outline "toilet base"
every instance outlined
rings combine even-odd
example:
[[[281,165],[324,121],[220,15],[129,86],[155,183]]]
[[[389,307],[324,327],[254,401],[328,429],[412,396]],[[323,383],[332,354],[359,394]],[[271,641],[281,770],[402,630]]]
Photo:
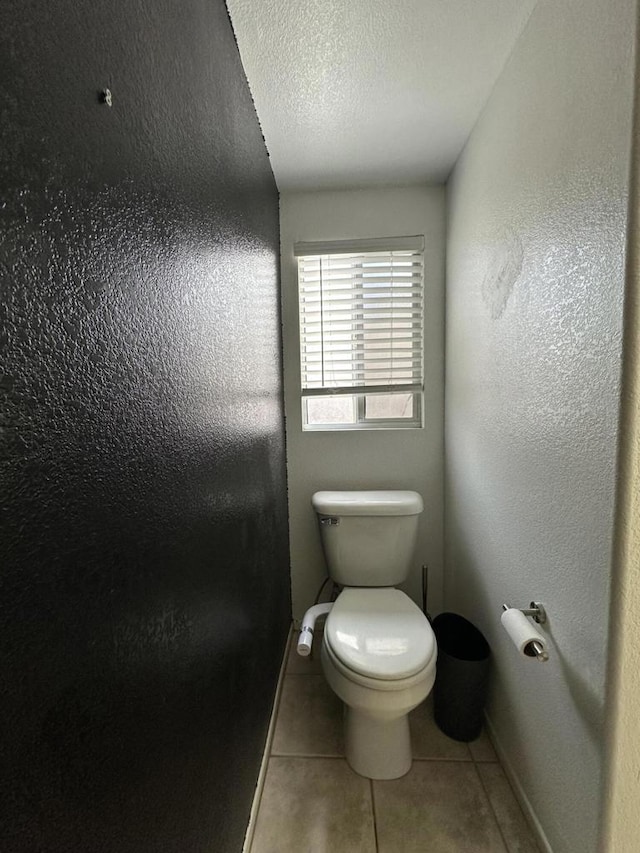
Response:
[[[371,779],[382,780],[396,779],[408,773],[412,764],[411,746],[408,715],[404,715],[393,719],[375,719],[369,714],[345,705],[344,712],[345,742],[346,759],[353,770],[360,775]]]

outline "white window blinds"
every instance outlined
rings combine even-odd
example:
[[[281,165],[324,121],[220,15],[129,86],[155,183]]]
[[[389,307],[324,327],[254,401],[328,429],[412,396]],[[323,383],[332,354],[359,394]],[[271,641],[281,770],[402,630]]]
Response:
[[[423,391],[423,238],[396,238],[395,240],[321,244],[298,244],[295,249],[299,265],[299,291],[302,391],[304,397],[360,393],[376,394],[418,392]]]

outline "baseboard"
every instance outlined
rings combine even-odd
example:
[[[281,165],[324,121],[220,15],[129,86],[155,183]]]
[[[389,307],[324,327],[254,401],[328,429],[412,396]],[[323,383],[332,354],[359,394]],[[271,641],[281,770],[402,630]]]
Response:
[[[489,716],[485,715],[486,723],[489,735],[502,766],[510,782],[521,807],[532,829],[541,848],[544,853],[554,853],[540,822],[524,790],[505,750],[502,746]]]
[[[254,837],[257,815],[263,790],[275,727],[286,667],[294,629],[292,624],[289,632],[280,669],[264,750],[257,782],[242,850],[242,853],[249,853]]]

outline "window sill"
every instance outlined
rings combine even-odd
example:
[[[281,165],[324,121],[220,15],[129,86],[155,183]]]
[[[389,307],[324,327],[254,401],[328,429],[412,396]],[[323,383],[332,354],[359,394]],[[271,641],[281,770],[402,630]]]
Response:
[[[365,432],[385,430],[399,431],[414,430],[423,430],[425,425],[413,422],[404,424],[384,422],[382,423],[364,423],[352,424],[330,425],[302,425],[302,433],[333,432]]]

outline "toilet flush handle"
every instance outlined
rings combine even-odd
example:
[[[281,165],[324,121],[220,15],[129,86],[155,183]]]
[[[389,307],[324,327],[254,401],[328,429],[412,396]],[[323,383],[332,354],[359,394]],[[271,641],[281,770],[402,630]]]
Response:
[[[312,646],[315,623],[316,619],[320,616],[328,613],[333,608],[333,602],[314,605],[305,612],[302,622],[302,626],[298,640],[297,647],[297,653],[301,656],[305,657],[310,654]]]
[[[337,526],[339,523],[339,518],[335,517],[324,516],[320,518],[320,525],[325,526]]]

